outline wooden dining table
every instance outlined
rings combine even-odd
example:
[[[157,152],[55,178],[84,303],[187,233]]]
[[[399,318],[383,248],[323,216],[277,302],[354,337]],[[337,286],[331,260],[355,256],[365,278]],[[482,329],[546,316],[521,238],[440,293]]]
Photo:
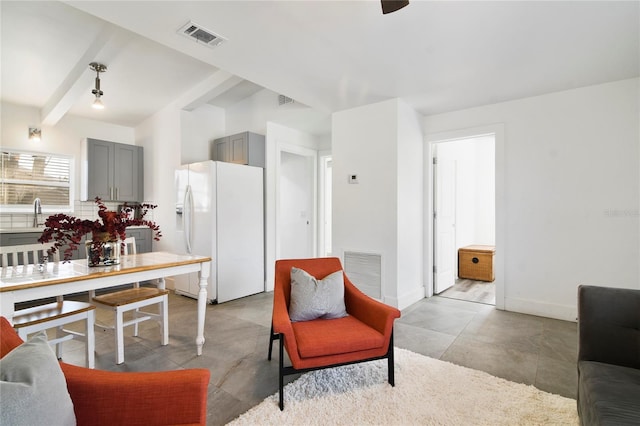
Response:
[[[40,299],[101,289],[136,282],[156,280],[159,288],[165,289],[165,277],[195,272],[199,273],[199,289],[197,305],[197,326],[196,345],[197,355],[201,355],[205,340],[204,327],[207,297],[207,281],[209,277],[211,257],[177,254],[166,252],[151,252],[147,253],[120,256],[120,264],[109,266],[89,267],[86,259],[74,260],[67,262],[49,262],[45,264],[32,264],[0,268],[0,314],[11,322],[15,311],[15,303],[33,301]]]

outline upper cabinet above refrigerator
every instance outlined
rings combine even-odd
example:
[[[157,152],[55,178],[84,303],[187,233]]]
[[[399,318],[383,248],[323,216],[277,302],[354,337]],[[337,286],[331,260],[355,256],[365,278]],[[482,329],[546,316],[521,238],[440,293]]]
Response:
[[[212,160],[260,167],[265,168],[265,136],[247,131],[233,135],[214,140],[212,150]]]
[[[96,197],[100,197],[104,201],[117,201],[142,202],[144,197],[143,190],[143,148],[139,146],[118,143],[95,139],[85,139],[82,143],[82,200],[92,200]]]

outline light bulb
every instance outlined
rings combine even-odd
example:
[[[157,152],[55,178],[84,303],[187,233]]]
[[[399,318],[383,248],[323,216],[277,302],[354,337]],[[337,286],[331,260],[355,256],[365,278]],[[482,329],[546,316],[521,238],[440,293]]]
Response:
[[[102,102],[100,97],[96,97],[95,101],[93,102],[92,107],[95,109],[104,109],[104,105]]]

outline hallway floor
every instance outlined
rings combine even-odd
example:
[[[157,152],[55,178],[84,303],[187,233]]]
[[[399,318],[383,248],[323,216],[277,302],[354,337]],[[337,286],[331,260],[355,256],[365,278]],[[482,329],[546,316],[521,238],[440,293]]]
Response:
[[[446,290],[438,294],[438,296],[454,299],[481,303],[495,305],[495,300],[496,287],[495,282],[488,282],[466,279],[457,278],[454,285]]]
[[[112,332],[96,332],[96,366],[100,369],[116,371],[146,371],[201,367],[210,369],[212,373],[208,399],[208,425],[223,425],[277,391],[278,375],[277,349],[271,362],[267,358],[273,293],[263,293],[218,305],[207,305],[205,336],[206,340],[202,357],[195,354],[196,300],[171,293],[169,299],[170,325],[170,345],[161,347],[157,325],[147,322],[140,325],[140,337],[133,337],[131,326],[125,333],[125,364],[115,365],[115,344]],[[495,310],[493,306],[435,296],[418,302],[404,310],[395,327],[395,345],[425,355],[486,372],[509,380],[533,385],[542,390],[575,399],[577,380],[576,365],[577,327],[575,323]],[[84,365],[83,346],[78,342],[72,341],[64,344],[64,361]],[[99,311],[98,318],[102,321],[109,320],[109,312]],[[285,381],[295,380],[295,376],[288,376]]]

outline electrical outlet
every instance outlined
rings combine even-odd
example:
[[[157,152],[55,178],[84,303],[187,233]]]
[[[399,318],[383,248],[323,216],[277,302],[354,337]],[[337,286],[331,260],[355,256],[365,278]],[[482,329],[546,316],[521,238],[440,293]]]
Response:
[[[351,184],[355,184],[359,183],[358,180],[357,174],[350,174],[348,177],[348,182]]]

